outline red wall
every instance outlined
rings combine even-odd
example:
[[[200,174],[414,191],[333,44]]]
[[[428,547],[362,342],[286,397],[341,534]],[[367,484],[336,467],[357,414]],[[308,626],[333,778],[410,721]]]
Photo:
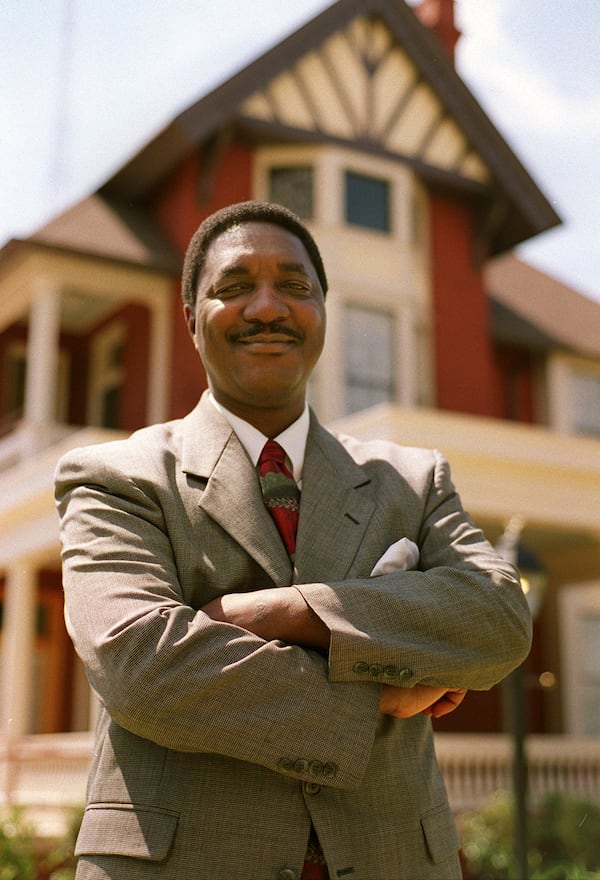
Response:
[[[484,415],[494,415],[494,381],[488,307],[480,268],[474,264],[473,254],[476,217],[474,207],[444,195],[433,193],[430,200],[434,329],[436,365],[437,406],[442,409]]]
[[[252,174],[253,152],[250,146],[234,142],[226,148],[216,162],[211,163],[209,173],[203,176],[203,151],[195,152],[175,170],[155,194],[152,209],[166,237],[183,259],[190,239],[198,226],[208,215],[226,205],[252,198]],[[206,384],[206,376],[189,336],[183,319],[179,283],[173,293],[171,386],[169,396],[169,418],[181,417],[193,408]]]
[[[535,379],[536,365],[535,358],[531,352],[512,346],[498,345],[494,353],[495,379],[498,417],[520,422],[531,423],[538,421],[535,403]]]
[[[150,316],[147,307],[137,304],[128,304],[123,310],[121,316],[127,325],[124,359],[125,379],[122,391],[120,415],[120,426],[126,430],[135,430],[145,425],[147,421],[147,407],[150,347]]]
[[[194,232],[202,220],[215,211],[229,204],[252,198],[252,173],[253,151],[250,146],[235,142],[225,149],[217,161],[209,160],[211,164],[210,171],[205,175],[202,168],[206,161],[200,149],[182,163],[165,181],[158,190],[153,200],[152,209],[167,238],[182,257]]]

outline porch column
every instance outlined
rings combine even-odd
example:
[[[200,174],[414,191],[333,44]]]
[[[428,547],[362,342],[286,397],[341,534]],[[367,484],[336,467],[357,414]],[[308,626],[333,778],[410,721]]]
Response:
[[[2,660],[0,668],[0,716],[1,732],[6,736],[18,736],[31,732],[31,711],[33,696],[33,678],[37,600],[36,589],[36,569],[29,560],[17,560],[8,567],[6,575],[2,640]]]
[[[170,334],[167,329],[171,315],[171,304],[169,298],[166,294],[161,302],[150,305],[150,357],[148,381],[148,392],[147,423],[152,424],[164,421],[167,416],[167,400],[170,352]]]
[[[26,423],[36,425],[47,425],[55,421],[59,348],[60,315],[61,299],[59,290],[51,285],[43,285],[38,289],[32,301],[29,316],[27,367],[24,414]]]

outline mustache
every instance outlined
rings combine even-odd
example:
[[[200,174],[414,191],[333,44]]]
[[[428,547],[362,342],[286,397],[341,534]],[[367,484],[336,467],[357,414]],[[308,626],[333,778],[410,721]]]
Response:
[[[302,341],[304,337],[302,333],[295,329],[276,323],[266,324],[260,323],[256,323],[244,330],[237,333],[231,334],[231,340],[235,342],[239,340],[250,339],[256,336],[273,334],[286,335],[298,341]]]

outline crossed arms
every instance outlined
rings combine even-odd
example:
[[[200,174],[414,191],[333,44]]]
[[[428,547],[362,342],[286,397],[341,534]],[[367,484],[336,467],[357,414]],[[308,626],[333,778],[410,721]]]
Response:
[[[279,587],[245,593],[227,594],[206,604],[201,610],[213,620],[238,626],[268,641],[277,640],[324,652],[328,651],[330,643],[330,630],[305,600],[300,591],[293,587]],[[421,712],[431,717],[439,718],[453,711],[463,701],[466,689],[449,689],[417,684],[410,688],[402,688],[387,684],[382,684],[379,708],[381,713],[398,718],[408,718]]]

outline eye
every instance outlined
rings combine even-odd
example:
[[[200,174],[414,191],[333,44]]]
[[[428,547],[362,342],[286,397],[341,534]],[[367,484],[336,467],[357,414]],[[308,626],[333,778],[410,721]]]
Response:
[[[312,295],[312,287],[308,281],[305,281],[290,279],[282,283],[281,287],[286,291],[291,292],[293,295],[308,296]]]
[[[247,282],[238,281],[240,282],[230,282],[226,284],[215,287],[214,294],[217,297],[222,299],[231,298],[244,292],[250,288]]]

